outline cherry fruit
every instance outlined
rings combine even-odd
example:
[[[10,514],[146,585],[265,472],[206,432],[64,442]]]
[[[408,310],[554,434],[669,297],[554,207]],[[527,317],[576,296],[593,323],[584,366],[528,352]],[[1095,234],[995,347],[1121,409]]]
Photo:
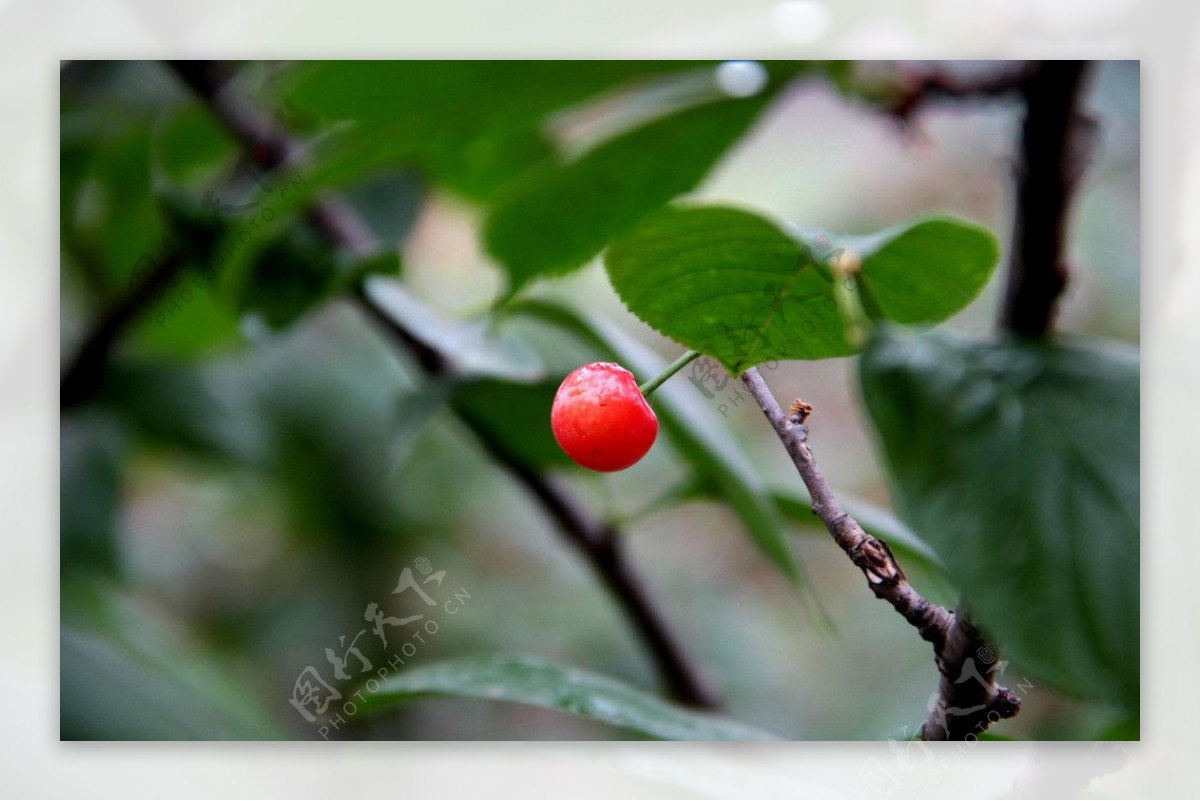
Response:
[[[600,472],[624,470],[639,461],[649,450],[656,439],[658,428],[657,417],[644,398],[632,373],[615,363],[598,362],[579,367],[565,378],[558,389],[551,409],[551,427],[557,443],[571,459],[582,466]]]

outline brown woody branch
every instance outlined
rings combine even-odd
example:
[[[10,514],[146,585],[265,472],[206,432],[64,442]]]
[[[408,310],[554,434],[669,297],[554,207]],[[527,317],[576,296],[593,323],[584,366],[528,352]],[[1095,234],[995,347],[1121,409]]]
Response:
[[[1050,330],[1060,295],[1066,288],[1069,272],[1064,257],[1070,202],[1094,144],[1095,124],[1079,110],[1079,99],[1087,68],[1086,62],[1076,61],[1039,62],[1019,87],[1026,106],[1017,168],[1015,210],[1007,288],[999,322],[1004,329],[1022,336],[1041,337]]]
[[[1016,195],[1007,286],[999,320],[1001,328],[1021,336],[1040,337],[1050,331],[1059,300],[1068,283],[1069,271],[1064,255],[1071,201],[1095,143],[1095,124],[1079,108],[1080,95],[1088,73],[1087,61],[1033,61],[970,78],[953,78],[935,70],[908,76],[908,85],[884,105],[884,110],[905,124],[927,103],[1012,98],[1023,101],[1025,112],[1016,167]]]
[[[1019,700],[1010,690],[995,683],[997,661],[980,634],[960,610],[953,612],[927,600],[910,584],[886,543],[867,532],[843,509],[821,471],[808,444],[806,420],[812,407],[797,400],[785,415],[755,367],[742,374],[743,383],[777,433],[812,497],[812,510],[854,565],[862,571],[873,594],[893,606],[932,646],[940,678],[937,699],[920,731],[924,740],[961,740],[984,731],[990,722],[1015,715],[1019,710]]]
[[[525,487],[557,525],[565,538],[585,556],[653,658],[665,688],[676,701],[702,708],[717,708],[716,697],[688,658],[642,582],[625,557],[618,531],[595,520],[568,492],[528,466],[483,428],[463,417],[463,422],[471,429],[494,459]],[[297,160],[300,148],[279,125],[237,93],[222,89],[226,81],[218,63],[172,61],[171,68],[200,97],[243,145],[266,149],[264,165],[268,170]],[[62,381],[63,407],[81,402],[97,386],[115,342],[151,303],[164,282],[168,283],[178,266],[176,257],[168,257],[161,269],[154,270],[113,313],[106,316],[90,336]],[[307,219],[332,246],[357,253],[371,253],[377,249],[374,234],[351,206],[329,194],[315,203]],[[353,292],[356,303],[410,352],[429,377],[448,376],[456,369],[445,358],[383,310],[358,285]]]

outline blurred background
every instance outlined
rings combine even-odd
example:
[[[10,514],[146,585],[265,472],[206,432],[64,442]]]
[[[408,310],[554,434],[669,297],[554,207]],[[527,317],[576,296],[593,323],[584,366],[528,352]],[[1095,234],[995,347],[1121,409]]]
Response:
[[[87,400],[63,412],[61,427],[61,734],[64,739],[315,739],[322,735],[289,704],[297,677],[311,665],[329,674],[325,648],[341,649],[363,626],[364,606],[387,600],[403,569],[423,559],[447,576],[438,591],[470,596],[409,661],[413,665],[496,652],[534,655],[656,690],[655,668],[595,574],[519,484],[490,458],[410,357],[321,276],[359,268],[327,265],[312,242],[271,234],[247,249],[241,284],[196,273],[186,302],[176,287],[160,294],[116,347],[105,378]],[[284,230],[314,191],[338,189],[402,261],[396,276],[429,314],[458,324],[485,318],[509,288],[505,272],[487,255],[479,234],[490,188],[441,165],[473,163],[452,139],[417,167],[364,151],[338,107],[312,104],[312,65],[255,61],[230,64],[234,88],[296,131],[313,166],[275,177],[221,131],[206,107],[160,62],[75,62],[61,68],[61,357],[66,367],[97,323],[155,265],[166,230],[198,230],[197,241],[271,212]],[[928,645],[872,594],[821,528],[794,520],[791,540],[828,623],[754,546],[729,504],[702,494],[672,495],[690,476],[689,456],[664,435],[645,461],[623,474],[596,475],[553,461],[550,470],[601,520],[618,524],[631,562],[732,717],[788,739],[902,739],[912,736],[937,685]],[[819,70],[791,81],[689,197],[742,206],[803,225],[848,234],[871,232],[923,213],[950,213],[984,223],[1007,245],[1020,106],[1010,101],[935,103],[904,124]],[[1099,63],[1086,92],[1086,110],[1099,121],[1100,139],[1072,220],[1070,254],[1076,269],[1058,317],[1060,330],[1139,343],[1139,70],[1136,61]],[[778,398],[803,397],[820,411],[812,445],[836,490],[887,511],[889,496],[849,359],[782,364],[765,375]],[[573,717],[495,702],[439,699],[357,717],[333,736],[357,739],[609,739],[627,734]],[[786,494],[799,480],[761,414],[732,382],[708,398],[683,372],[673,379],[701,426],[721,426],[764,488]],[[597,260],[572,275],[536,282],[523,293],[589,314],[668,361],[680,351],[625,311]],[[1023,712],[995,732],[1016,739],[1093,739],[1129,734],[1112,710],[1072,701],[1031,680]],[[517,357],[539,363],[550,385],[579,363],[607,357],[595,344],[548,326],[515,319],[495,330]],[[645,110],[654,96],[613,94],[555,123],[566,142]],[[850,64],[855,79],[887,88],[928,67],[963,76],[1005,66],[999,62]],[[476,410],[538,448],[549,434],[536,414],[511,415],[499,393],[476,398]],[[1002,292],[1002,269],[977,301],[948,325],[978,338],[990,336]],[[915,586],[945,604],[956,596],[935,569],[904,563]],[[309,271],[310,286],[270,271],[279,263]],[[1005,678],[1028,678],[1014,662]]]

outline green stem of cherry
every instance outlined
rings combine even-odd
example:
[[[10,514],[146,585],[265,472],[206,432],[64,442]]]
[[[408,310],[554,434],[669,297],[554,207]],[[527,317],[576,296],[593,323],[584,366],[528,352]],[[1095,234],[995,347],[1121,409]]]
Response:
[[[640,385],[639,389],[643,396],[648,396],[669,378],[699,356],[701,352],[694,350],[689,350],[679,357],[659,374],[650,380]]]

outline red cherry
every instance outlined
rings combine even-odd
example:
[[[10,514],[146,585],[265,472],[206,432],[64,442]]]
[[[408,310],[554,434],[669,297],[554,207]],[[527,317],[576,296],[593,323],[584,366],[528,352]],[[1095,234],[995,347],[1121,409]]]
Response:
[[[638,462],[649,450],[656,439],[658,428],[657,417],[644,398],[632,373],[617,364],[598,362],[578,367],[564,379],[557,392],[551,411],[551,427],[556,440],[565,453],[579,465],[596,471],[607,472],[622,470]]]

